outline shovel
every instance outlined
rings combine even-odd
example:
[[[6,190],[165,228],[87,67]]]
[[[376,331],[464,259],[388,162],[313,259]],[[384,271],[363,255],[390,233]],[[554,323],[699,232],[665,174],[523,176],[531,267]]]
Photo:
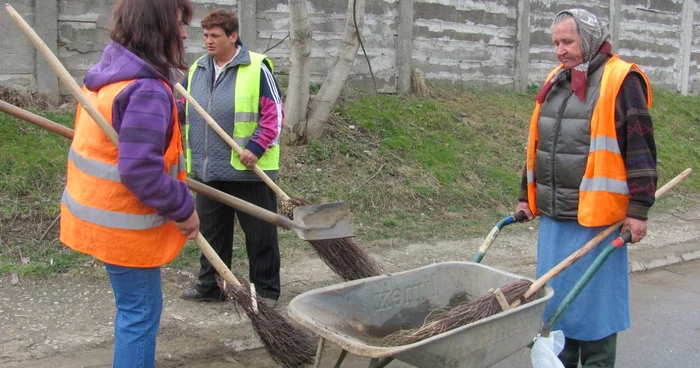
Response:
[[[257,206],[221,191],[215,189],[195,180],[187,179],[188,187],[198,193],[218,201],[245,213],[267,222],[289,230],[294,230],[302,240],[320,240],[353,237],[351,222],[352,215],[346,202],[337,202],[319,205],[299,206],[294,211],[294,221],[286,217]],[[72,138],[74,131],[69,128],[1,100],[0,101],[0,111],[29,122],[68,138]]]
[[[267,210],[215,189],[192,179],[187,180],[188,187],[198,193],[228,205],[233,208],[267,222],[289,230],[295,230],[298,237],[304,240],[321,240],[354,237],[351,224],[351,215],[348,205],[343,201],[319,205],[299,206],[294,211],[294,220]]]

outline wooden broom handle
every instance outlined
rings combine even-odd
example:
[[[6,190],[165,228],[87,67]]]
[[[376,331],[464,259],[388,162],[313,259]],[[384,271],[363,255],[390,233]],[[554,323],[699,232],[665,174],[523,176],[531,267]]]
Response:
[[[186,90],[183,86],[176,82],[175,86],[175,90],[186,98],[186,99],[204,119],[207,124],[240,156],[242,156],[243,152],[241,148],[230,135],[223,130],[216,122]],[[286,201],[290,199],[290,198],[261,168],[256,164],[253,169],[257,176],[261,179],[281,198]]]
[[[218,255],[200,232],[196,238],[196,242],[199,247],[201,251],[210,262],[225,281],[238,287],[242,286],[235,276]]]
[[[526,300],[530,297],[554,277],[570,266],[596,246],[623,224],[624,220],[609,226],[579,249],[547,272],[533,283],[522,297],[514,301],[511,305],[512,308],[516,307],[521,304],[521,300]],[[683,180],[692,172],[692,168],[688,168],[667,183],[655,193],[655,198],[659,198],[671,189],[678,183]]]
[[[45,58],[64,84],[68,87],[71,92],[79,101],[83,107],[103,130],[114,144],[118,146],[118,136],[116,132],[104,117],[82,92],[82,90],[56,57],[41,39],[14,9],[11,5],[6,4],[6,10],[35,47]],[[236,286],[242,286],[239,282],[205,239],[201,233],[199,233],[196,240],[198,246],[222,277],[228,282]]]
[[[65,126],[56,123],[43,117],[13,105],[0,99],[0,111],[1,111],[19,118],[26,121],[32,122],[32,123],[50,131],[71,139],[73,138],[73,130]]]

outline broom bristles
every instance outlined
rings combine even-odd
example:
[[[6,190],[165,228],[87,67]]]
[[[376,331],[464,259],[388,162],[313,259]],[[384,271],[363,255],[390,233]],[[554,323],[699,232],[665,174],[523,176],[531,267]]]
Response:
[[[351,238],[337,238],[339,239],[317,240],[311,240],[309,241],[320,258],[338,275],[345,280],[348,281],[360,279],[380,275],[380,270],[374,260]]]
[[[414,68],[411,68],[411,91],[415,96],[424,98],[429,96],[429,89],[421,73]]]
[[[440,308],[432,312],[427,316],[423,326],[417,329],[412,329],[400,330],[386,336],[382,339],[386,346],[395,346],[411,344],[480,320],[496,314],[502,311],[494,293],[490,292],[485,295],[471,302],[463,302],[452,308]],[[524,296],[532,283],[531,281],[522,279],[511,283],[500,288],[508,301],[508,304],[512,304],[516,300]],[[533,297],[530,297],[526,302],[532,301]]]
[[[353,238],[338,238],[336,239],[314,240],[308,240],[317,254],[331,270],[343,279],[348,281],[380,275],[380,269],[374,260],[355,242]],[[312,203],[307,200],[299,198],[293,198],[287,201],[282,201],[281,208],[282,214],[293,220],[293,211],[297,206],[312,205]]]
[[[217,284],[245,313],[251,321],[254,329],[272,359],[284,367],[291,368],[297,368],[312,364],[316,353],[315,340],[308,334],[295,327],[273,308],[264,303],[261,298],[257,296],[257,314],[253,308],[249,282],[237,274],[236,277],[242,286],[235,286],[224,282],[217,274]]]

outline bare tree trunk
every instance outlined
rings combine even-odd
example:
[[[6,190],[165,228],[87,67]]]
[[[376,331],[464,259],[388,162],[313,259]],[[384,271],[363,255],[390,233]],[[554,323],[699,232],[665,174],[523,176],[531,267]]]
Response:
[[[328,74],[325,79],[311,106],[311,110],[307,117],[307,135],[309,139],[318,138],[321,134],[325,123],[329,118],[331,110],[339,96],[353,66],[354,62],[359,46],[359,38],[355,28],[353,13],[353,5],[355,12],[355,18],[357,21],[357,27],[361,35],[364,22],[365,8],[366,0],[348,0],[348,9],[344,32],[341,45],[333,68]]]
[[[293,133],[292,140],[296,141],[298,137],[306,135],[307,123],[306,117],[309,100],[309,85],[311,69],[311,62],[310,58],[311,52],[312,32],[308,18],[308,12],[306,0],[289,0],[288,4],[291,18],[290,33],[291,48],[290,53],[290,62],[289,81],[285,106],[285,122],[288,132]]]

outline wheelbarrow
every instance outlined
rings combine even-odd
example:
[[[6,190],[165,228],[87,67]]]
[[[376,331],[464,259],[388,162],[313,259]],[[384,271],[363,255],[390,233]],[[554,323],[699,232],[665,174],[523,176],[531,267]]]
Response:
[[[287,310],[290,318],[321,337],[315,367],[319,366],[324,340],[337,344],[343,350],[334,367],[339,367],[348,352],[363,357],[370,358],[369,368],[383,367],[394,359],[419,367],[488,367],[504,359],[530,344],[541,327],[541,318],[546,302],[553,296],[553,289],[545,287],[537,291],[534,301],[478,321],[411,344],[399,346],[384,346],[382,338],[401,329],[420,328],[430,311],[449,305],[457,296],[464,296],[469,300],[477,298],[490,290],[525,277],[476,263],[466,262],[444,262],[398,273],[357,280],[313,290],[300,294],[291,301]]]

